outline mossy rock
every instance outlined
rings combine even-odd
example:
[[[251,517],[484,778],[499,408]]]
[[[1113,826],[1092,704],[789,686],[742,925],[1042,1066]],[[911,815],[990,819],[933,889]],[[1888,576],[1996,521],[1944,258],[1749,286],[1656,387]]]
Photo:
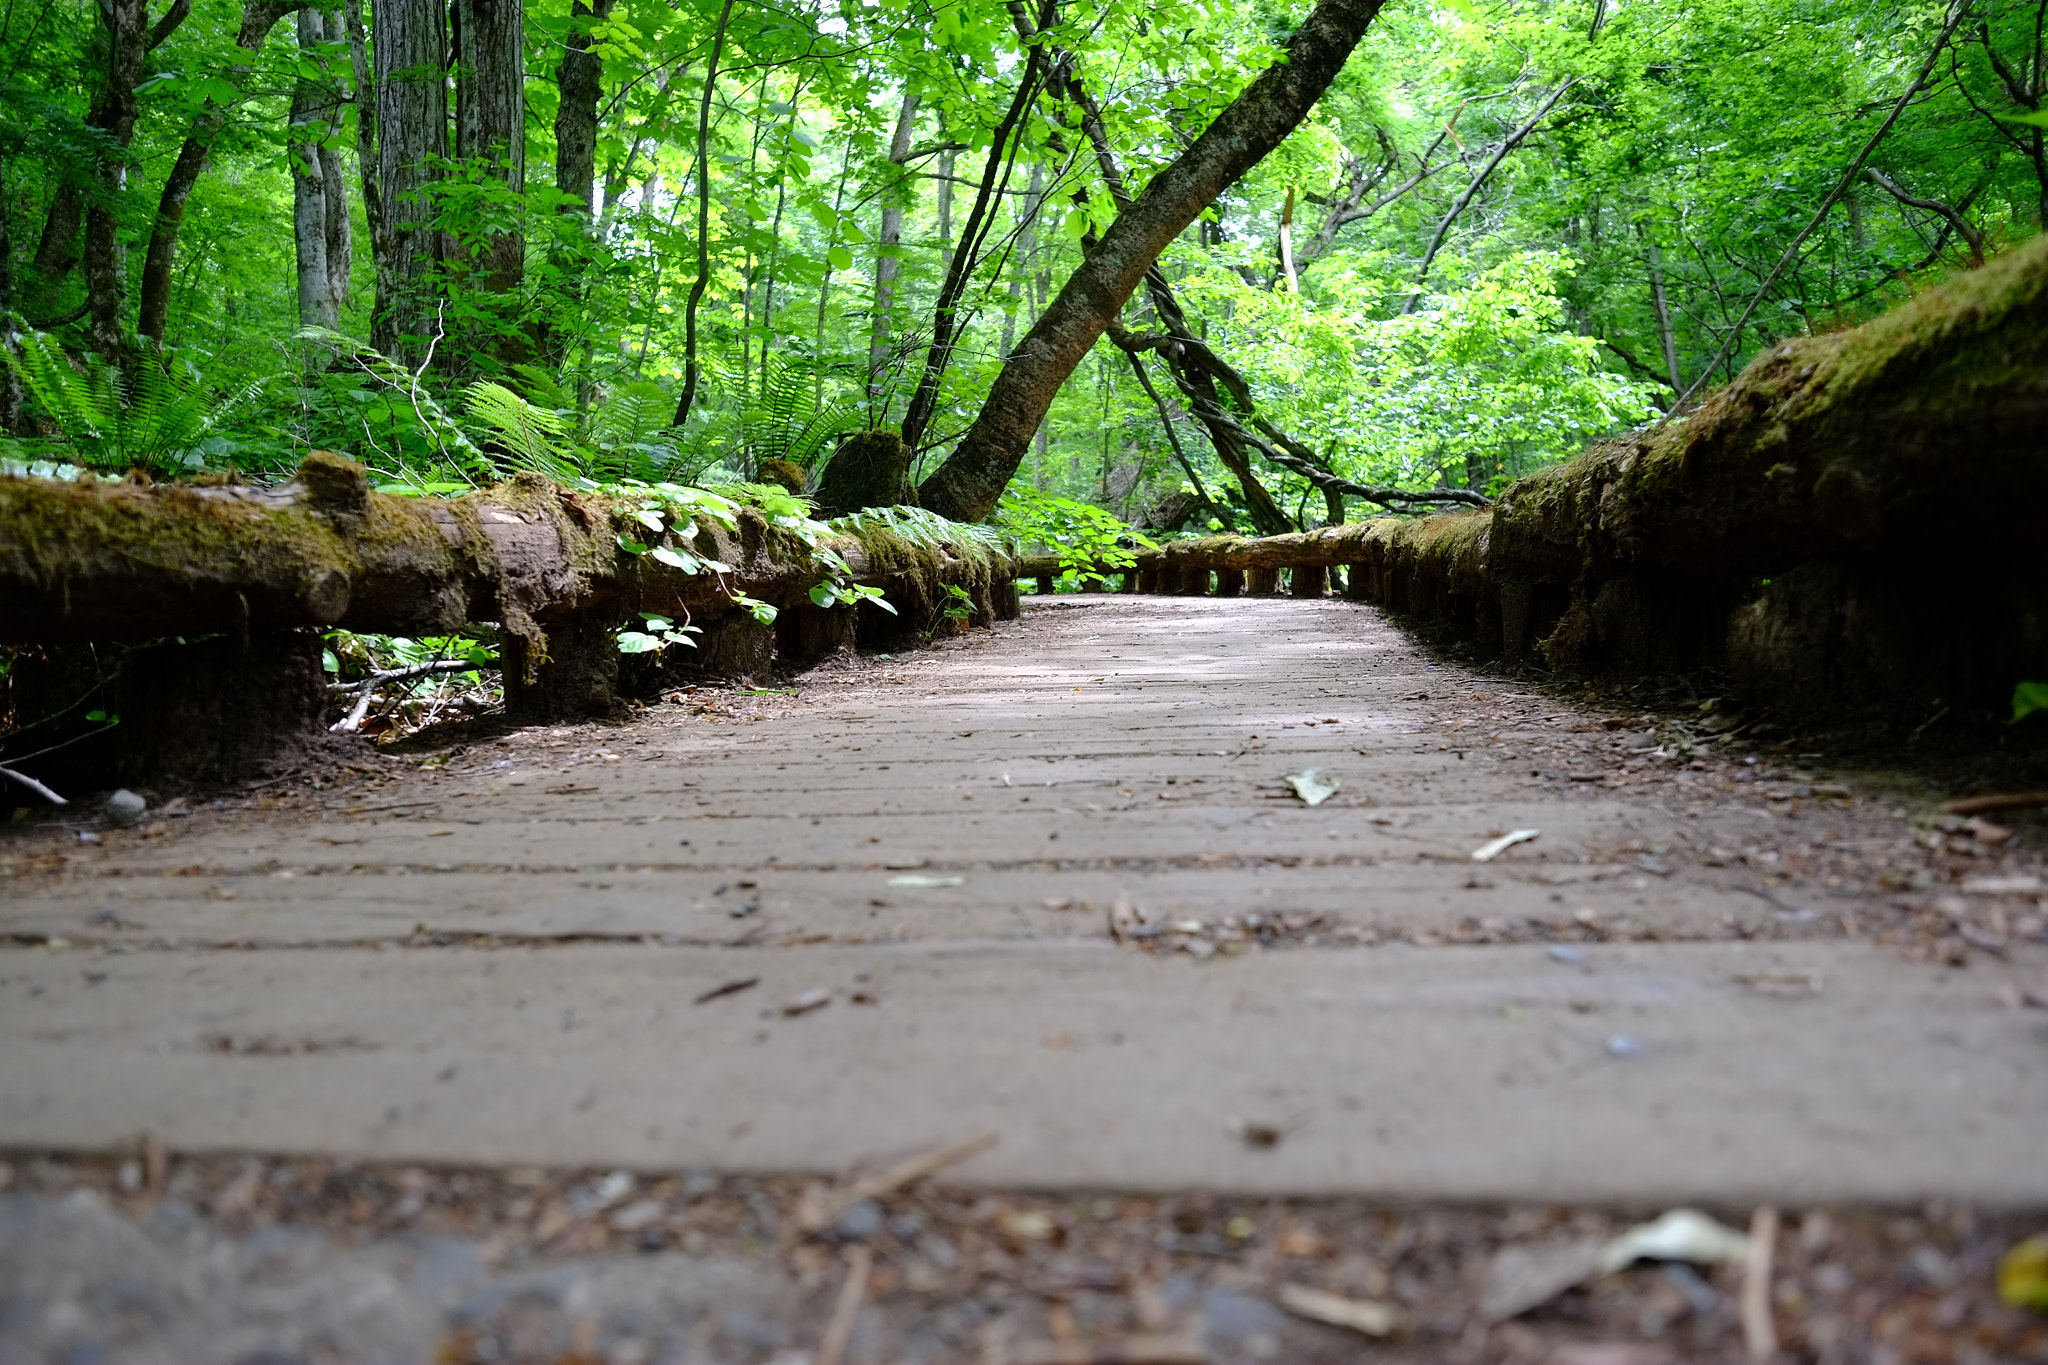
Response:
[[[879,430],[857,434],[842,444],[821,473],[815,491],[819,517],[830,518],[869,508],[917,504],[916,493],[909,476],[912,453],[895,431]]]
[[[809,474],[800,464],[784,459],[768,459],[761,462],[757,471],[758,482],[779,486],[794,494],[803,495],[809,487]]]

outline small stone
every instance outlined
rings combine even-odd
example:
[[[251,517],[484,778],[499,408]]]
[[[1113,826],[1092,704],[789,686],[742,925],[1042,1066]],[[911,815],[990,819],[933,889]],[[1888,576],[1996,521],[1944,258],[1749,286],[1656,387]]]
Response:
[[[873,1200],[863,1200],[849,1207],[831,1226],[832,1236],[844,1241],[863,1241],[881,1231],[886,1221],[883,1209]]]
[[[1648,1047],[1644,1042],[1630,1035],[1617,1033],[1609,1036],[1605,1042],[1606,1051],[1612,1056],[1621,1059],[1636,1059],[1647,1055]]]
[[[1589,958],[1584,949],[1574,946],[1562,944],[1553,944],[1547,950],[1547,956],[1553,961],[1567,965],[1583,965]]]
[[[147,809],[146,800],[135,792],[120,788],[107,797],[104,803],[104,813],[111,824],[124,828],[132,826],[138,822]]]

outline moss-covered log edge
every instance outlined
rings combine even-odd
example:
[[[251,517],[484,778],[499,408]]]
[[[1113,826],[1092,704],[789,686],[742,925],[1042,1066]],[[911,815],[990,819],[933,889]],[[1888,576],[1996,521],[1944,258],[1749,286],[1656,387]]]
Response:
[[[2048,676],[2048,524],[2039,512],[2048,482],[2048,235],[1930,289],[1857,329],[1789,340],[1769,349],[1689,415],[1597,445],[1575,459],[1518,481],[1487,511],[1416,518],[1388,517],[1279,537],[1198,537],[1137,554],[1123,586],[1166,593],[1271,591],[1279,569],[1309,570],[1297,582],[1316,586],[1321,568],[1348,566],[1346,591],[1464,636],[1490,657],[1537,661],[1565,674],[1608,675],[1725,670],[1752,691],[1796,709],[1864,707],[1924,716],[1947,707],[1999,711],[2018,678]],[[1045,579],[1061,572],[1056,558],[1020,560],[1019,576]]]
[[[1011,557],[974,536],[915,538],[872,523],[813,543],[743,506],[729,528],[706,515],[671,515],[668,530],[656,535],[638,517],[650,496],[571,489],[530,474],[462,498],[418,499],[376,493],[365,469],[337,455],[314,453],[290,483],[272,489],[0,478],[0,641],[39,643],[309,627],[411,635],[449,632],[473,621],[494,621],[544,654],[548,629],[570,620],[621,623],[644,611],[705,624],[741,610],[740,598],[812,611],[811,589],[833,578],[878,589],[902,612],[925,612],[956,586],[968,594],[977,623],[1014,613]],[[686,571],[624,547],[621,540],[671,548],[725,566],[722,571]]]

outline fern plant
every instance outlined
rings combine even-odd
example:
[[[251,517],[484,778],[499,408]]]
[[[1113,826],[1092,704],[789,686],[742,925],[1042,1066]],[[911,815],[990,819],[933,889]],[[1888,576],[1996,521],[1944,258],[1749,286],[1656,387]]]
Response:
[[[821,401],[819,377],[813,365],[798,365],[775,359],[769,363],[756,399],[741,414],[741,441],[747,468],[756,472],[768,460],[783,460],[810,470],[831,438],[865,425],[860,412],[843,404]]]
[[[141,357],[124,369],[95,356],[88,357],[81,371],[46,334],[28,331],[18,338],[19,352],[0,347],[0,353],[59,432],[59,439],[89,468],[114,472],[140,470],[154,477],[173,477],[206,467],[206,446],[261,393],[268,381],[261,378],[216,397],[189,364],[171,356]]]

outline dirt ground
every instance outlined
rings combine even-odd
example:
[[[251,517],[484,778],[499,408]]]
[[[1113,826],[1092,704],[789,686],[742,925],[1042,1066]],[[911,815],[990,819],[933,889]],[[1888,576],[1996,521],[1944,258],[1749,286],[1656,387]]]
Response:
[[[1848,765],[1795,743],[1760,745],[1716,702],[1616,713],[1425,654],[1369,608],[1343,602],[1059,598],[1002,627],[902,657],[842,661],[770,689],[694,688],[620,725],[468,728],[238,795],[155,792],[141,825],[17,823],[0,843],[0,1148],[0,1359],[826,1361],[843,1298],[841,1361],[1448,1360],[1607,1365],[1746,1359],[1740,1264],[1639,1263],[1507,1312],[1515,1283],[1677,1203],[1699,1204],[1744,1233],[1758,1204],[1783,1209],[1768,1299],[1783,1361],[2048,1360],[2048,1318],[1999,1305],[1991,1268],[2048,1210],[2048,937],[2039,816],[1945,817],[1934,808],[1979,770]],[[806,1235],[848,1175],[983,1130],[1001,1141],[924,1181],[853,1202]],[[1386,1337],[1309,1322],[1288,1285],[1378,1305]],[[1340,785],[1312,808],[1284,780],[1314,768]],[[1472,851],[1519,829],[1538,832],[1483,862]]]

